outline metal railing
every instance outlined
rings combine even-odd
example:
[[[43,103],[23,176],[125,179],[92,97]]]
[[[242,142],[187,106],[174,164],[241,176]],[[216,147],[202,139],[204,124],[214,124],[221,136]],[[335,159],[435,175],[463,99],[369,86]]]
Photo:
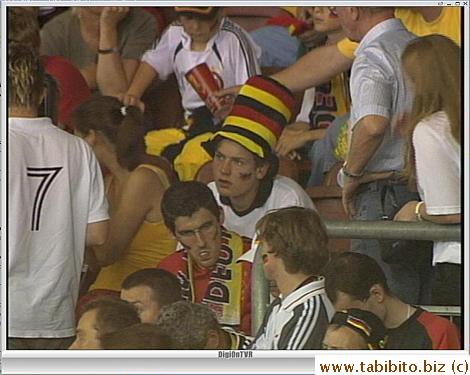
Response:
[[[415,240],[448,241],[461,241],[461,225],[441,225],[428,222],[405,222],[383,221],[337,221],[325,220],[326,229],[330,238],[369,239],[392,239]],[[263,268],[262,255],[260,251],[257,251],[255,257],[252,269],[252,333],[255,334],[261,324],[269,303],[269,288],[268,283],[264,276]]]

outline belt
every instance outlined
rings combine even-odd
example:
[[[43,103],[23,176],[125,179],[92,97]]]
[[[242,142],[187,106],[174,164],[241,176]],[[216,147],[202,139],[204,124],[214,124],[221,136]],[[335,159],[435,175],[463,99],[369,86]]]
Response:
[[[363,185],[375,182],[382,181],[386,181],[399,184],[405,184],[407,183],[399,171],[385,171],[383,172],[374,172],[366,173],[361,179],[361,185]]]

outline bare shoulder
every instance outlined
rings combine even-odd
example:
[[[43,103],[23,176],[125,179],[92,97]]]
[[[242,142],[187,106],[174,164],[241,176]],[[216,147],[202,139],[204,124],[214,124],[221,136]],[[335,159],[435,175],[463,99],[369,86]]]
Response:
[[[166,181],[162,181],[162,178],[165,178],[166,176],[164,172],[156,167],[146,167],[142,166],[137,168],[132,171],[129,177],[126,185],[132,187],[137,188],[142,186],[152,190],[159,190],[164,191],[167,184]],[[155,169],[157,169],[161,172],[156,172]]]

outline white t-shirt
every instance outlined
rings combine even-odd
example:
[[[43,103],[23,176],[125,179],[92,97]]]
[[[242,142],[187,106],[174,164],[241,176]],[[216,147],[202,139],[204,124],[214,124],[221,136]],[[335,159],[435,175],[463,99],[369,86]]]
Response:
[[[305,90],[304,94],[300,111],[296,118],[296,122],[306,122],[306,123],[310,124],[310,120],[309,116],[313,106],[315,102],[316,91],[315,87],[312,87]]]
[[[418,188],[421,199],[425,202],[427,214],[432,215],[460,214],[461,210],[460,190],[461,180],[460,146],[451,135],[448,117],[443,111],[432,114],[421,121],[416,127],[413,134],[413,144],[415,151]],[[446,262],[461,264],[460,242],[435,242],[434,247],[433,264]]]
[[[9,118],[8,177],[8,251],[9,337],[37,337],[54,338],[74,336],[75,332],[75,307],[78,296],[80,276],[83,262],[87,224],[109,219],[101,170],[91,149],[82,139],[65,132],[54,126],[49,118]]]
[[[222,204],[214,181],[208,184],[214,195],[219,205],[223,207],[225,218],[224,225],[227,229],[249,238],[253,238],[257,221],[270,211],[276,209],[293,206],[297,206],[311,208],[315,208],[311,199],[302,188],[293,180],[284,176],[277,176],[274,181],[273,187],[269,197],[263,206],[257,208],[243,216],[239,216],[234,212],[230,206]]]
[[[253,41],[247,32],[227,18],[222,18],[219,30],[207,43],[205,51],[191,51],[191,38],[184,30],[182,25],[175,23],[168,28],[154,49],[148,51],[143,55],[142,60],[152,66],[158,73],[160,79],[166,80],[170,74],[175,73],[182,98],[182,106],[188,112],[205,104],[186,79],[184,75],[199,63],[206,63],[211,71],[219,78],[219,83],[226,88],[245,83],[248,78],[260,73],[259,62],[261,50]]]

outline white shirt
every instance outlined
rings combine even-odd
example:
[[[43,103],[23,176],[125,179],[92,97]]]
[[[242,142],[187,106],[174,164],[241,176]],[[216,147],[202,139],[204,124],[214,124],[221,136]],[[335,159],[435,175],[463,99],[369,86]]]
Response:
[[[409,97],[409,90],[406,89],[401,60],[402,53],[411,40],[416,39],[415,35],[407,31],[399,19],[388,19],[372,27],[361,41],[355,52],[355,58],[351,70],[350,87],[352,104],[349,125],[350,133],[356,124],[363,118],[370,115],[382,116],[390,121],[390,125],[385,131],[382,143],[368,162],[365,168],[367,172],[401,171],[404,164],[404,139],[396,134],[394,127],[397,119],[406,112],[407,106],[411,101]]]
[[[314,205],[311,199],[300,185],[290,178],[283,176],[277,176],[274,180],[273,188],[269,197],[264,205],[255,209],[243,216],[239,216],[234,212],[230,206],[222,204],[214,181],[208,184],[214,195],[219,205],[223,207],[225,218],[224,225],[227,229],[246,237],[253,238],[255,234],[255,229],[257,221],[263,217],[267,213],[272,210],[286,207],[295,206],[310,208],[314,209]]]
[[[152,66],[158,73],[160,79],[166,80],[170,74],[175,73],[182,98],[182,107],[189,112],[194,109],[206,105],[184,76],[187,72],[200,63],[206,63],[211,71],[219,78],[219,82],[226,88],[245,83],[248,78],[260,73],[259,62],[261,54],[261,50],[253,41],[247,32],[227,18],[222,18],[219,30],[208,42],[204,51],[191,51],[191,38],[184,30],[182,25],[175,23],[168,28],[154,49],[147,51],[141,60]]]
[[[415,151],[418,190],[421,198],[426,203],[426,212],[430,215],[445,215],[461,213],[461,180],[460,147],[451,134],[447,115],[443,111],[432,114],[416,125],[413,135],[413,144]],[[433,264],[446,262],[460,264],[461,260],[460,242],[434,242]]]
[[[101,171],[92,150],[82,139],[65,132],[54,126],[49,118],[10,118],[8,126],[9,135],[8,174],[8,249],[9,337],[67,337],[75,335],[75,306],[78,296],[80,277],[84,253],[87,224],[109,219]]]
[[[312,87],[305,90],[304,94],[300,111],[296,118],[296,122],[305,122],[309,124],[310,124],[310,118],[309,116],[313,106],[315,102],[316,96],[316,91],[315,87]]]

